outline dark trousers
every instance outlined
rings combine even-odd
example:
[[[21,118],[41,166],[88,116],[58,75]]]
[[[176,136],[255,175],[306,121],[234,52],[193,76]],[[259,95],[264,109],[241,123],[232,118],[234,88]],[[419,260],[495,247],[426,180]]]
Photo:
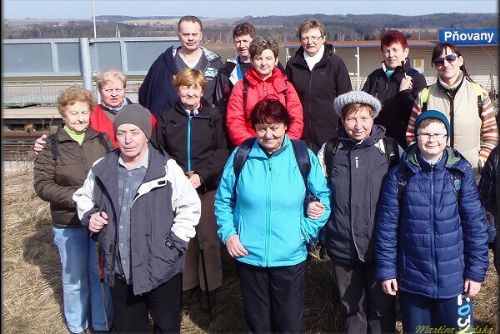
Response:
[[[181,311],[182,281],[182,274],[179,273],[167,282],[149,292],[137,296],[133,294],[132,285],[128,285],[123,281],[117,278],[115,279],[115,283],[111,290],[112,299],[114,311],[114,329],[116,333],[148,333],[148,311],[154,321],[154,333],[180,333]]]
[[[305,261],[296,265],[279,267],[258,267],[246,264],[236,261],[240,279],[240,284],[242,292],[245,317],[250,333],[268,333],[272,332],[285,333],[305,333],[304,314],[304,295],[305,273],[306,264]]]
[[[394,297],[385,294],[381,288],[381,284],[373,279],[374,266],[370,264],[357,264],[345,265],[335,264],[334,260],[334,273],[336,277],[341,303],[347,314],[346,327],[346,333],[395,333],[395,302]]]
[[[453,298],[445,299],[434,299],[415,294],[408,293],[400,291],[400,306],[404,333],[428,333],[432,331],[437,332],[440,328],[442,333],[449,333],[468,332],[473,325],[473,311],[472,304],[469,298],[462,297],[462,295]]]

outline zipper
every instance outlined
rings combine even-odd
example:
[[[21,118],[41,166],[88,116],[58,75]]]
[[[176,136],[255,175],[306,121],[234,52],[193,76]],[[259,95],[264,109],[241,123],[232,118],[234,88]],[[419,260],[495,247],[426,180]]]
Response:
[[[350,214],[350,222],[351,236],[354,246],[356,253],[356,257],[360,258],[359,257],[359,250],[358,246],[356,242],[355,231],[355,225],[353,221],[353,216],[354,215]],[[351,212],[353,211],[352,204],[353,206],[352,195],[353,191],[352,184],[353,184],[352,179],[353,178],[351,164],[352,163],[350,162],[351,166],[349,166],[349,175],[350,179],[349,186],[349,207]],[[350,149],[349,154],[349,162],[350,160],[351,161],[351,157],[354,152],[356,145]],[[358,168],[358,158],[356,155],[355,160],[355,168]]]
[[[266,234],[265,251],[264,266],[267,267],[269,263],[270,255],[271,230],[271,222],[270,218],[271,206],[271,191],[272,189],[270,180],[267,180],[266,185],[267,183],[266,202]],[[268,178],[272,178],[272,168],[270,158],[267,162],[268,164]]]
[[[186,150],[187,150],[186,154],[187,160],[186,164],[187,172],[191,171],[191,124],[192,116],[190,115],[188,115],[187,134],[187,141]]]
[[[435,167],[431,166],[431,185],[430,200],[431,200],[430,207],[430,212],[431,216],[430,219],[431,239],[432,237],[431,244],[431,250],[432,268],[433,278],[435,283],[437,283],[437,271],[435,253],[435,245],[434,222],[434,191],[435,193],[434,184],[434,168]],[[434,284],[433,292],[433,296],[436,296],[436,292],[435,290],[436,284]]]
[[[450,132],[451,132],[449,137],[450,139],[450,145],[453,149],[454,145],[454,135],[453,131],[454,127],[454,101],[455,97],[453,96],[454,97],[449,97],[450,107]]]
[[[313,74],[312,70],[310,70],[309,77],[309,86],[308,111],[308,131],[307,136],[308,136],[310,141],[312,142],[312,135],[313,131],[311,123],[312,104],[311,100],[312,100],[311,96],[312,92],[312,78]]]

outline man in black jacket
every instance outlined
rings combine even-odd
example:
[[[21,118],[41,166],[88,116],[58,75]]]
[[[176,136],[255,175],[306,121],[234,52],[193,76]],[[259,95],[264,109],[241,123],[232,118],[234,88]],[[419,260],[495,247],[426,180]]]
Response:
[[[296,53],[294,57],[289,60],[286,67],[286,74],[298,92],[304,111],[304,122],[303,139],[316,154],[320,147],[329,139],[337,137],[337,133],[339,125],[339,120],[333,109],[333,102],[337,96],[352,90],[352,86],[348,72],[343,60],[334,53],[332,45],[325,43],[326,34],[324,24],[314,19],[307,19],[298,27],[298,36],[301,42],[301,46]]]
[[[406,148],[405,134],[415,99],[420,91],[427,86],[425,77],[416,70],[411,68],[408,56],[409,52],[409,48],[404,34],[396,30],[385,32],[381,39],[381,48],[384,59],[382,62],[382,68],[377,69],[369,75],[362,89],[364,91],[379,99],[382,103],[383,107],[379,116],[376,120],[376,123],[386,127],[386,136],[396,139],[401,147]]]

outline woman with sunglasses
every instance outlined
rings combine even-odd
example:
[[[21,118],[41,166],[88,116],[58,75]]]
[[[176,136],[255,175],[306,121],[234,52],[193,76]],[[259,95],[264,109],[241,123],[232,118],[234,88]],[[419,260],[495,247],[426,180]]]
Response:
[[[472,165],[475,175],[479,175],[479,171],[483,166],[491,151],[496,146],[498,139],[498,130],[495,117],[495,109],[487,91],[472,80],[465,68],[464,59],[460,51],[453,45],[449,43],[439,43],[434,47],[431,62],[438,72],[437,82],[422,91],[415,102],[408,125],[406,136],[407,143],[409,144],[415,141],[415,121],[422,112],[433,109],[439,110],[446,114],[450,123],[449,145],[453,148],[458,149]]]

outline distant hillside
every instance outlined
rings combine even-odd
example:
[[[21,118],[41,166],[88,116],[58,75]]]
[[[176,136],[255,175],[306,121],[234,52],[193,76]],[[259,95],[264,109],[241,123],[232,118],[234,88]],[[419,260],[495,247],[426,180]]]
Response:
[[[438,28],[469,28],[480,27],[484,28],[497,27],[497,14],[487,13],[481,14],[447,13],[413,16],[391,15],[382,14],[360,15],[336,15],[314,14],[287,16],[274,16],[234,18],[230,19],[208,18],[201,18],[204,24],[204,39],[207,41],[228,43],[232,41],[232,30],[235,24],[239,22],[248,21],[255,25],[259,33],[276,39],[281,42],[288,40],[296,40],[296,29],[304,19],[313,17],[324,23],[329,34],[329,38],[335,40],[369,40],[378,39],[381,33],[388,29],[399,29],[405,32],[409,39],[437,39],[436,32]],[[155,16],[143,17],[108,15],[96,16],[97,37],[114,37],[118,34],[122,37],[176,36],[178,17],[168,16]],[[18,38],[64,38],[93,37],[93,26],[91,20],[43,20],[28,19],[24,20],[4,20],[3,38],[7,39]]]

